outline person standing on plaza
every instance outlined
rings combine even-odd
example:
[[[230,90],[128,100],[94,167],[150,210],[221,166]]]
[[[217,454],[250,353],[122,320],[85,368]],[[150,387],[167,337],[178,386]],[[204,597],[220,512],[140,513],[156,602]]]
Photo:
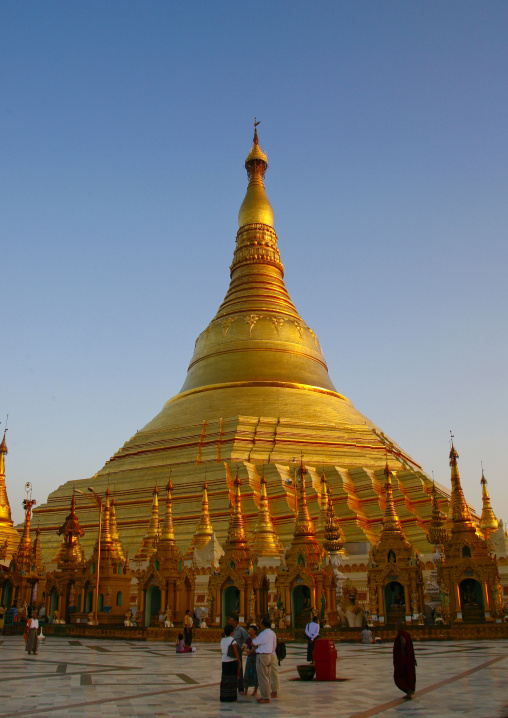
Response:
[[[185,645],[190,646],[192,642],[192,637],[193,621],[191,617],[189,608],[185,611],[184,624],[184,639]]]
[[[394,681],[397,687],[402,691],[406,693],[405,699],[410,701],[415,691],[416,677],[415,666],[416,668],[416,661],[411,636],[405,629],[405,625],[401,620],[397,624],[397,634],[394,641],[393,652],[394,676]]]
[[[243,695],[247,695],[250,685],[254,688],[252,695],[257,696],[258,684],[256,669],[256,651],[253,645],[252,640],[257,636],[258,630],[256,625],[252,623],[248,629],[249,638],[245,641],[244,650],[247,655],[246,662],[246,666],[243,678],[243,682],[244,688]]]
[[[313,663],[313,654],[315,642],[319,636],[320,631],[320,627],[318,622],[315,616],[313,615],[310,622],[306,625],[305,632],[308,641],[307,652],[307,661]]]
[[[39,623],[37,619],[38,618],[34,618],[31,610],[28,615],[27,621],[28,635],[25,649],[29,655],[32,653],[37,656],[38,640],[38,635]]]
[[[242,659],[243,647],[245,643],[249,638],[249,635],[245,629],[239,625],[236,616],[230,616],[229,622],[233,627],[233,637],[238,648],[239,656],[239,668],[240,670],[238,682],[238,692],[242,694],[244,693],[243,668]]]
[[[263,618],[261,621],[261,631],[257,637],[253,638],[252,642],[256,649],[256,669],[260,694],[260,698],[256,699],[258,703],[270,703],[271,698],[278,698],[279,682],[276,653],[277,640],[276,635],[270,627],[271,623],[269,618]]]
[[[239,674],[240,656],[239,650],[233,637],[234,628],[231,624],[227,624],[224,629],[224,638],[221,639],[222,669],[220,688],[220,702],[233,702],[237,700],[238,678]]]

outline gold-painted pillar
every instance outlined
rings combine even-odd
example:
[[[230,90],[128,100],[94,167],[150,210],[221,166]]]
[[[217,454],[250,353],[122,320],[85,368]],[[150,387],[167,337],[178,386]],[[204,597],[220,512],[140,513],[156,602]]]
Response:
[[[490,610],[490,606],[487,581],[485,580],[482,584],[482,588],[484,607],[484,612],[489,612]]]
[[[61,593],[59,594],[58,595],[58,610],[60,617],[61,619],[62,617],[62,602],[63,597]]]
[[[85,601],[86,591],[84,585],[81,589],[81,593],[80,610],[81,612],[85,612]]]
[[[405,603],[405,615],[411,615],[412,611],[411,612],[410,595],[410,588],[408,584],[407,583],[404,587]]]
[[[165,586],[161,592],[161,613],[165,613],[167,605],[167,595],[166,584]]]
[[[377,588],[378,596],[378,616],[384,616],[384,622],[386,625],[387,621],[386,611],[384,603],[384,593],[382,585],[378,584]]]

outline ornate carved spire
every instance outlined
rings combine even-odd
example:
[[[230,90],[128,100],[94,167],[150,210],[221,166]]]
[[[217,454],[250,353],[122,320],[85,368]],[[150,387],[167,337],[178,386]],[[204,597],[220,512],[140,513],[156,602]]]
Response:
[[[327,488],[327,511],[325,529],[325,538],[323,545],[326,551],[330,553],[338,553],[343,547],[346,541],[346,538],[342,529],[339,518],[336,516],[331,495],[331,489],[329,485]]]
[[[162,527],[160,542],[159,547],[160,545],[161,550],[163,546],[175,546],[175,534],[172,513],[172,494],[173,486],[170,476],[166,488],[167,493],[166,500],[166,512]]]
[[[125,561],[126,557],[120,537],[117,525],[116,512],[116,500],[113,495],[111,502],[110,513],[110,527],[112,539],[119,556],[120,556],[121,560]]]
[[[399,518],[396,512],[393,497],[393,488],[391,478],[392,473],[388,466],[388,462],[386,462],[384,473],[386,478],[385,485],[385,495],[386,501],[385,512],[383,522],[383,527],[381,535],[388,533],[402,533],[402,529],[400,523]]]
[[[192,558],[194,552],[194,548],[201,549],[205,547],[209,542],[213,533],[213,527],[210,518],[209,512],[208,489],[207,479],[205,478],[203,489],[201,509],[201,514],[193,538],[185,556],[186,560]]]
[[[23,532],[15,556],[15,562],[18,570],[23,570],[27,572],[31,572],[31,568],[33,564],[33,554],[31,541],[30,528],[32,508],[36,503],[35,499],[31,499],[31,484],[26,483],[27,498],[23,500],[23,504],[25,511],[25,518]]]
[[[266,480],[263,469],[263,474],[261,480],[261,485],[259,511],[253,537],[252,550],[253,555],[260,557],[269,556],[282,556],[284,550],[275,531],[269,509],[269,504],[266,487]]]
[[[457,524],[473,526],[470,512],[464,497],[461,485],[457,460],[459,456],[452,441],[450,453],[451,481],[452,486],[449,516],[452,521],[452,534]]]
[[[483,467],[482,469],[482,476],[481,480],[483,508],[480,523],[480,528],[485,539],[487,539],[497,530],[499,523],[491,506],[489,494],[487,488],[487,481],[484,476]]]
[[[320,541],[324,541],[325,537],[326,526],[328,505],[328,486],[326,476],[323,470],[321,479],[320,490],[320,511],[317,524],[318,526],[316,533],[317,537]]]
[[[287,556],[287,562],[288,568],[295,559],[300,563],[299,555],[303,558],[307,564],[314,566],[320,563],[322,555],[322,551],[319,545],[312,520],[309,511],[307,503],[306,486],[305,481],[307,472],[302,460],[298,472],[298,510],[296,518],[294,534],[293,540]]]
[[[445,524],[446,517],[444,513],[440,511],[437,498],[437,493],[434,480],[433,482],[431,494],[432,510],[432,518],[428,528],[428,539],[431,544],[435,546],[443,545],[449,538]]]
[[[63,568],[66,564],[77,565],[84,560],[83,552],[79,542],[79,538],[84,536],[84,532],[79,523],[75,511],[75,496],[73,492],[71,503],[71,510],[56,535],[63,536],[63,540],[59,550],[53,561],[58,563]]]
[[[232,506],[228,534],[224,548],[226,556],[230,552],[240,552],[246,554],[250,554],[247,544],[245,532],[245,521],[242,513],[241,502],[241,489],[240,491],[241,482],[237,468],[236,476],[234,482],[234,501]]]
[[[147,530],[142,542],[135,556],[135,560],[149,560],[152,554],[156,551],[159,538],[159,524],[158,501],[158,488],[156,484],[153,493],[153,498],[151,516]]]
[[[5,456],[8,452],[6,442],[6,428],[0,446],[0,547],[5,553],[5,558],[11,557],[19,542],[19,535],[13,525],[11,514],[11,510],[6,490],[5,475]]]
[[[101,534],[101,566],[104,561],[122,561],[125,554],[119,538],[115,540],[112,535],[111,528],[111,500],[110,502],[111,492],[108,485],[106,492],[106,500],[103,506],[103,514]],[[93,550],[95,555],[97,552],[98,539]]]

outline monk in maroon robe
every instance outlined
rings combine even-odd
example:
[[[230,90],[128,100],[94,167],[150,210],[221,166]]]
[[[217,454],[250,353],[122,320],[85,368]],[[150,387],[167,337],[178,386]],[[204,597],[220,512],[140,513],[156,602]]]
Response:
[[[409,633],[405,631],[403,622],[397,622],[397,635],[394,641],[393,652],[394,676],[394,682],[399,689],[406,693],[406,699],[410,701],[415,691],[416,677],[415,669],[416,663],[412,640]]]

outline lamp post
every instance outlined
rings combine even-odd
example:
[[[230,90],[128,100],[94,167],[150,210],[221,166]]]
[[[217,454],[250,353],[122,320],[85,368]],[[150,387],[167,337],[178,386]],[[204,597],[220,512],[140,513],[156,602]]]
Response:
[[[97,560],[95,601],[94,614],[94,624],[98,626],[98,604],[99,592],[100,570],[101,533],[102,525],[102,497],[98,495],[92,487],[88,487],[88,491],[92,493],[94,498],[74,487],[74,491],[88,498],[91,502],[95,504],[99,511],[99,521],[98,544]]]

